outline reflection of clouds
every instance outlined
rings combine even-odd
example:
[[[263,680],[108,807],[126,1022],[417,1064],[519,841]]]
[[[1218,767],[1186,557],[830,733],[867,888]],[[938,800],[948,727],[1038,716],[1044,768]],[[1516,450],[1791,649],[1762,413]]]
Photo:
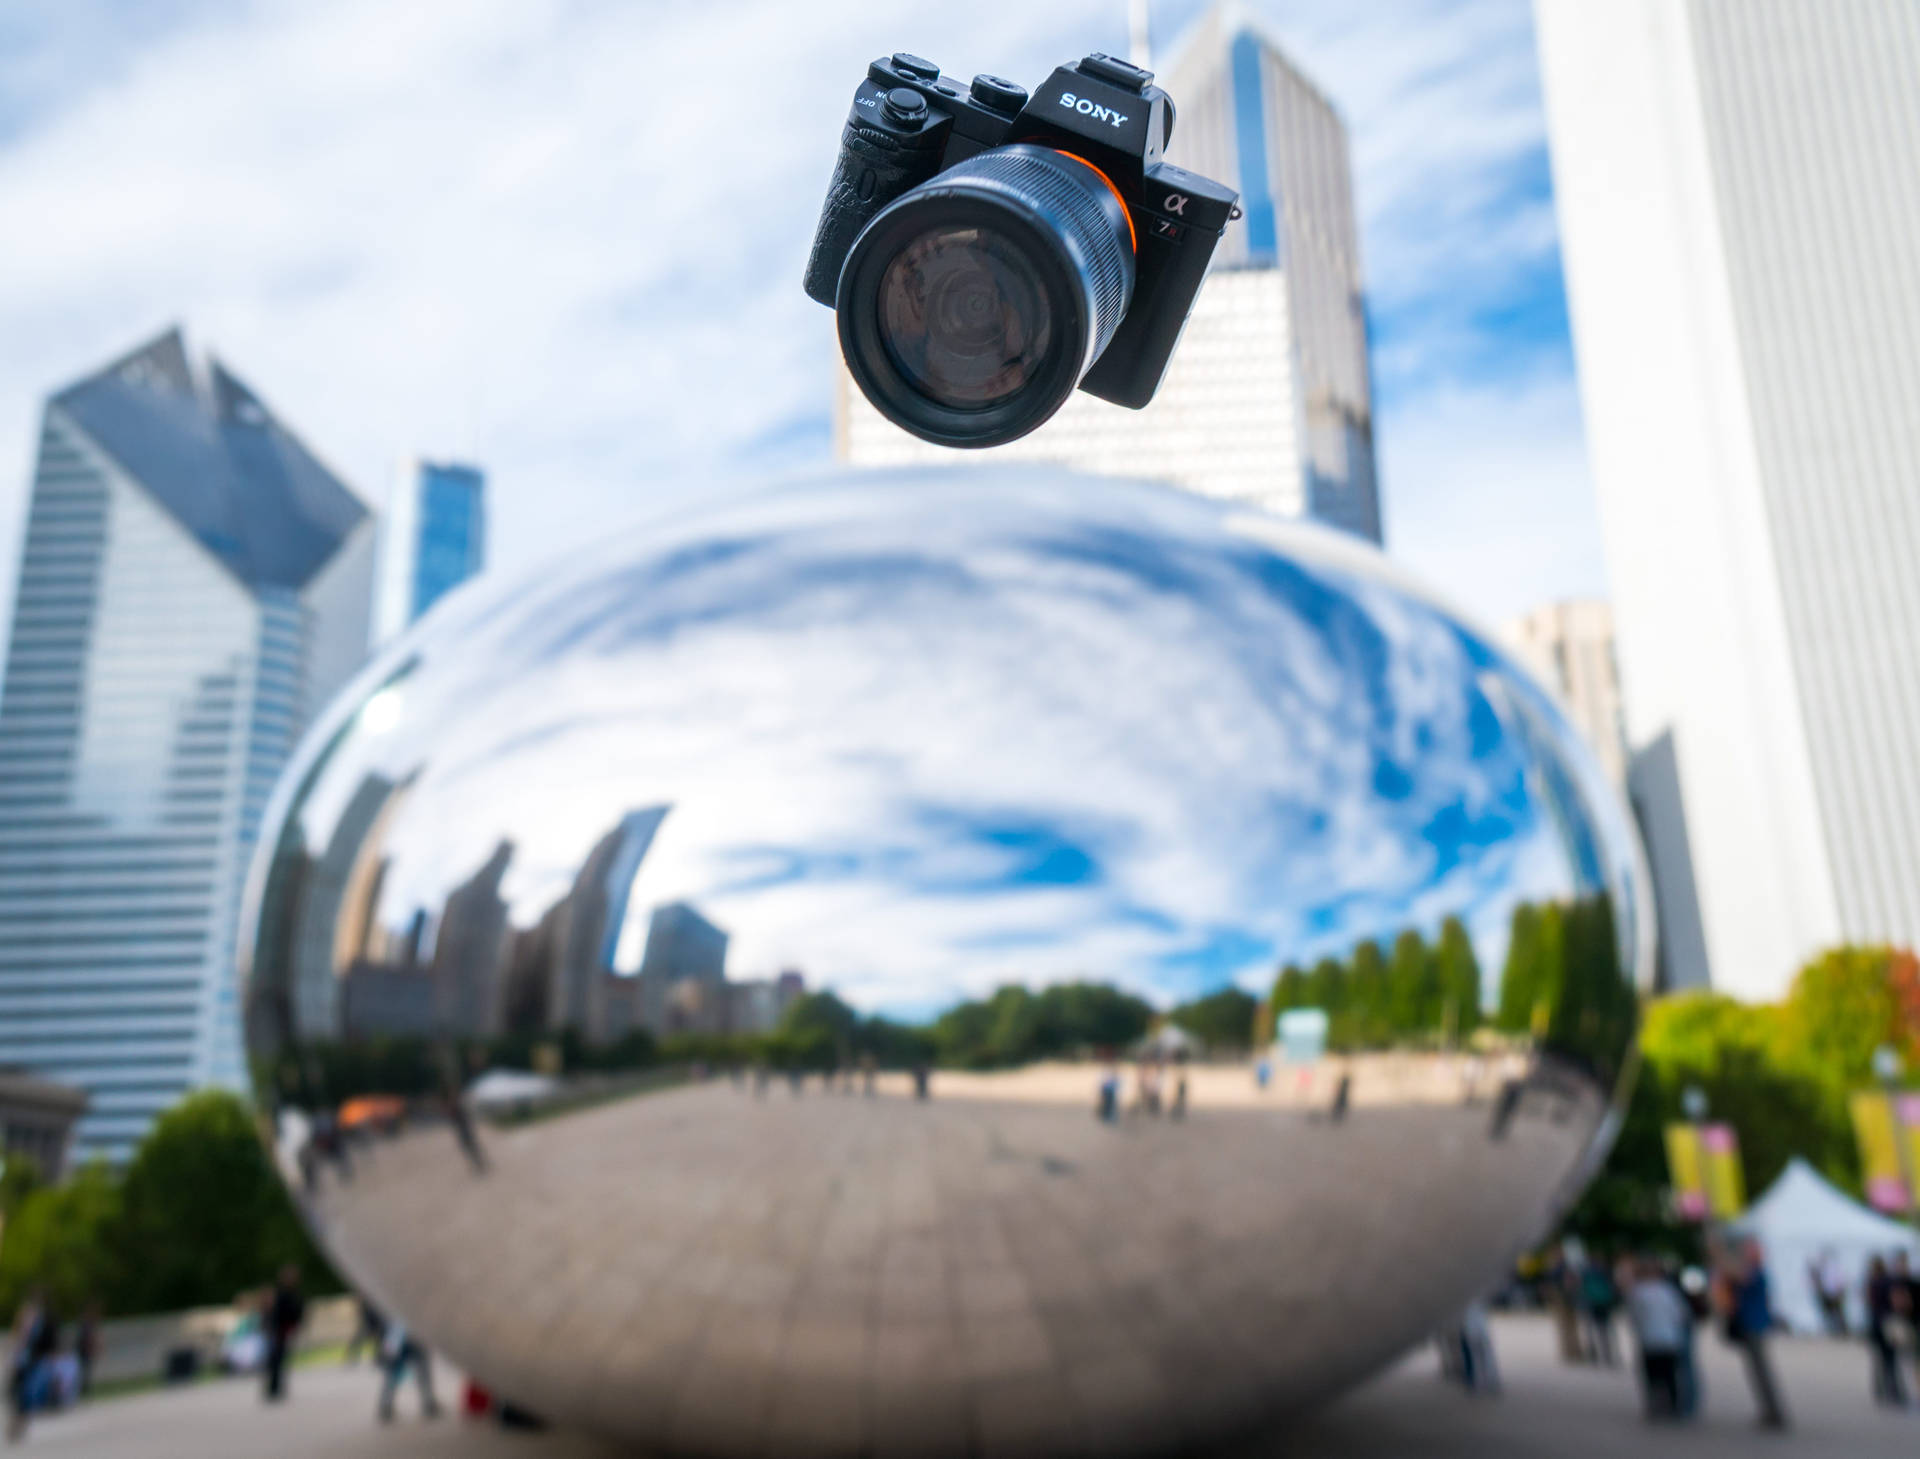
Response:
[[[517,848],[501,891],[523,927],[568,889],[589,849],[632,808],[673,804],[632,888],[632,913],[684,900],[732,932],[731,977],[797,966],[867,1006],[923,1003],[1011,979],[1110,978],[1165,1000],[1236,978],[1263,984],[1274,967],[1460,915],[1490,968],[1500,955],[1513,902],[1571,891],[1570,871],[1536,793],[1529,758],[1561,754],[1565,727],[1534,715],[1521,733],[1482,689],[1481,674],[1513,675],[1480,641],[1377,564],[1309,531],[1225,531],[1219,507],[1166,492],[1032,471],[907,477],[778,493],[665,524],[515,594],[466,605],[412,645],[421,658],[391,729],[348,739],[307,802],[308,844],[348,779],[419,772],[393,827],[378,916],[392,925],[440,902],[505,839]]]

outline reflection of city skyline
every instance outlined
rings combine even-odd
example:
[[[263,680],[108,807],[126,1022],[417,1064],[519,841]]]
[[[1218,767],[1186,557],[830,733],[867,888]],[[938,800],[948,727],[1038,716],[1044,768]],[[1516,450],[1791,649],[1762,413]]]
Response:
[[[590,1046],[609,1045],[632,1035],[765,1033],[804,986],[799,973],[730,982],[726,975],[728,934],[686,901],[669,901],[646,908],[642,957],[636,970],[622,972],[614,965],[629,919],[639,915],[630,895],[654,836],[673,807],[664,804],[629,811],[595,843],[569,887],[528,924],[517,924],[500,889],[515,859],[515,845],[506,839],[448,893],[440,910],[381,904],[390,861],[387,839],[413,787],[370,772],[349,796],[317,857],[303,847],[282,847],[271,873],[295,908],[290,929],[273,944],[264,939],[257,974],[264,985],[288,989],[286,1034],[300,1041],[351,1041],[394,1036],[491,1040],[522,1034],[574,1033]]]

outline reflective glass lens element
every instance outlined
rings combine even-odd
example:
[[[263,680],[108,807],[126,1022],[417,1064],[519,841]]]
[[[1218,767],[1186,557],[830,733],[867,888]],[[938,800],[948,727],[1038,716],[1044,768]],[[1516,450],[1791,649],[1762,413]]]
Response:
[[[1085,160],[1023,142],[979,153],[904,194],[875,217],[855,242],[840,275],[835,302],[843,357],[854,382],[885,417],[926,440],[953,447],[986,447],[1017,439],[1051,418],[1106,350],[1128,309],[1135,281],[1132,224],[1111,183]]]
[[[881,283],[880,310],[882,340],[893,362],[910,384],[936,402],[964,408],[988,406],[1004,401],[1026,387],[1045,358],[1054,336],[1051,303],[1033,262],[1016,242],[989,227],[931,229],[905,246],[888,267]]]

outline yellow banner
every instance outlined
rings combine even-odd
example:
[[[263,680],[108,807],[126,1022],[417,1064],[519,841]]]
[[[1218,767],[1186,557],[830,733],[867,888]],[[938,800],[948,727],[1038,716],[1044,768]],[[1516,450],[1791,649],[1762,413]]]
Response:
[[[1910,1141],[1915,1133],[1911,1128],[1903,1132],[1897,1128],[1893,1103],[1886,1094],[1875,1091],[1858,1091],[1850,1097],[1850,1110],[1861,1157],[1867,1195],[1870,1203],[1881,1210],[1902,1211],[1908,1209],[1911,1197],[1902,1173],[1899,1143],[1903,1133]]]
[[[1731,1220],[1743,1212],[1745,1202],[1744,1183],[1737,1137],[1731,1125],[1674,1123],[1666,1126],[1664,1133],[1674,1208],[1682,1220]]]
[[[1729,1124],[1710,1124],[1700,1128],[1708,1203],[1712,1214],[1717,1219],[1730,1220],[1739,1216],[1744,1209],[1744,1181],[1736,1133]]]
[[[1704,1156],[1698,1128],[1689,1124],[1677,1123],[1666,1126],[1664,1133],[1675,1210],[1684,1220],[1704,1220],[1710,1209]]]

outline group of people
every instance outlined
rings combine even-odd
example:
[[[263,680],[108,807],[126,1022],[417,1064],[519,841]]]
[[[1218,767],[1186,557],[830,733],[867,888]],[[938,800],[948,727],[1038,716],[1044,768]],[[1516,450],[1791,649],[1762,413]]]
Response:
[[[1612,1264],[1583,1254],[1569,1242],[1547,1271],[1547,1291],[1560,1325],[1562,1354],[1567,1360],[1612,1366],[1619,1361],[1612,1328],[1617,1313],[1624,1310],[1637,1352],[1646,1416],[1656,1422],[1683,1421],[1697,1414],[1702,1390],[1695,1343],[1700,1324],[1715,1319],[1724,1340],[1740,1354],[1762,1427],[1784,1429],[1790,1421],[1773,1370],[1768,1340],[1778,1326],[1761,1251],[1750,1239],[1714,1252],[1711,1277],[1690,1284],[1675,1263],[1646,1255],[1629,1255]]]
[[[356,1330],[346,1345],[344,1357],[349,1364],[356,1362],[363,1349],[371,1349],[383,1375],[376,1412],[383,1423],[394,1419],[396,1395],[410,1372],[418,1387],[422,1417],[437,1418],[442,1411],[433,1389],[431,1357],[401,1322],[387,1319],[364,1295],[358,1299]],[[263,1303],[262,1318],[267,1344],[263,1372],[263,1394],[268,1402],[277,1402],[286,1395],[285,1369],[305,1316],[305,1305],[299,1291],[297,1268],[285,1268]]]
[[[99,1305],[89,1303],[73,1326],[71,1341],[65,1341],[59,1316],[44,1287],[30,1290],[17,1309],[8,1350],[8,1439],[17,1440],[24,1435],[33,1413],[58,1410],[72,1405],[89,1392],[99,1344]]]
[[[1875,1256],[1870,1261],[1864,1285],[1867,1342],[1872,1358],[1872,1390],[1875,1401],[1889,1407],[1906,1407],[1907,1399],[1901,1371],[1903,1349],[1920,1368],[1920,1279],[1913,1274],[1908,1253],[1901,1249],[1888,1258]],[[1846,1319],[1843,1305],[1837,1319],[1828,1312],[1829,1330],[1846,1336]]]
[[[1173,1120],[1184,1120],[1187,1111],[1189,1090],[1187,1060],[1184,1053],[1178,1053],[1169,1063],[1157,1055],[1143,1056],[1136,1068],[1131,1113],[1155,1117],[1164,1113]],[[1104,1122],[1116,1123],[1122,1112],[1122,1076],[1119,1063],[1109,1060],[1097,1087],[1095,1116]]]

